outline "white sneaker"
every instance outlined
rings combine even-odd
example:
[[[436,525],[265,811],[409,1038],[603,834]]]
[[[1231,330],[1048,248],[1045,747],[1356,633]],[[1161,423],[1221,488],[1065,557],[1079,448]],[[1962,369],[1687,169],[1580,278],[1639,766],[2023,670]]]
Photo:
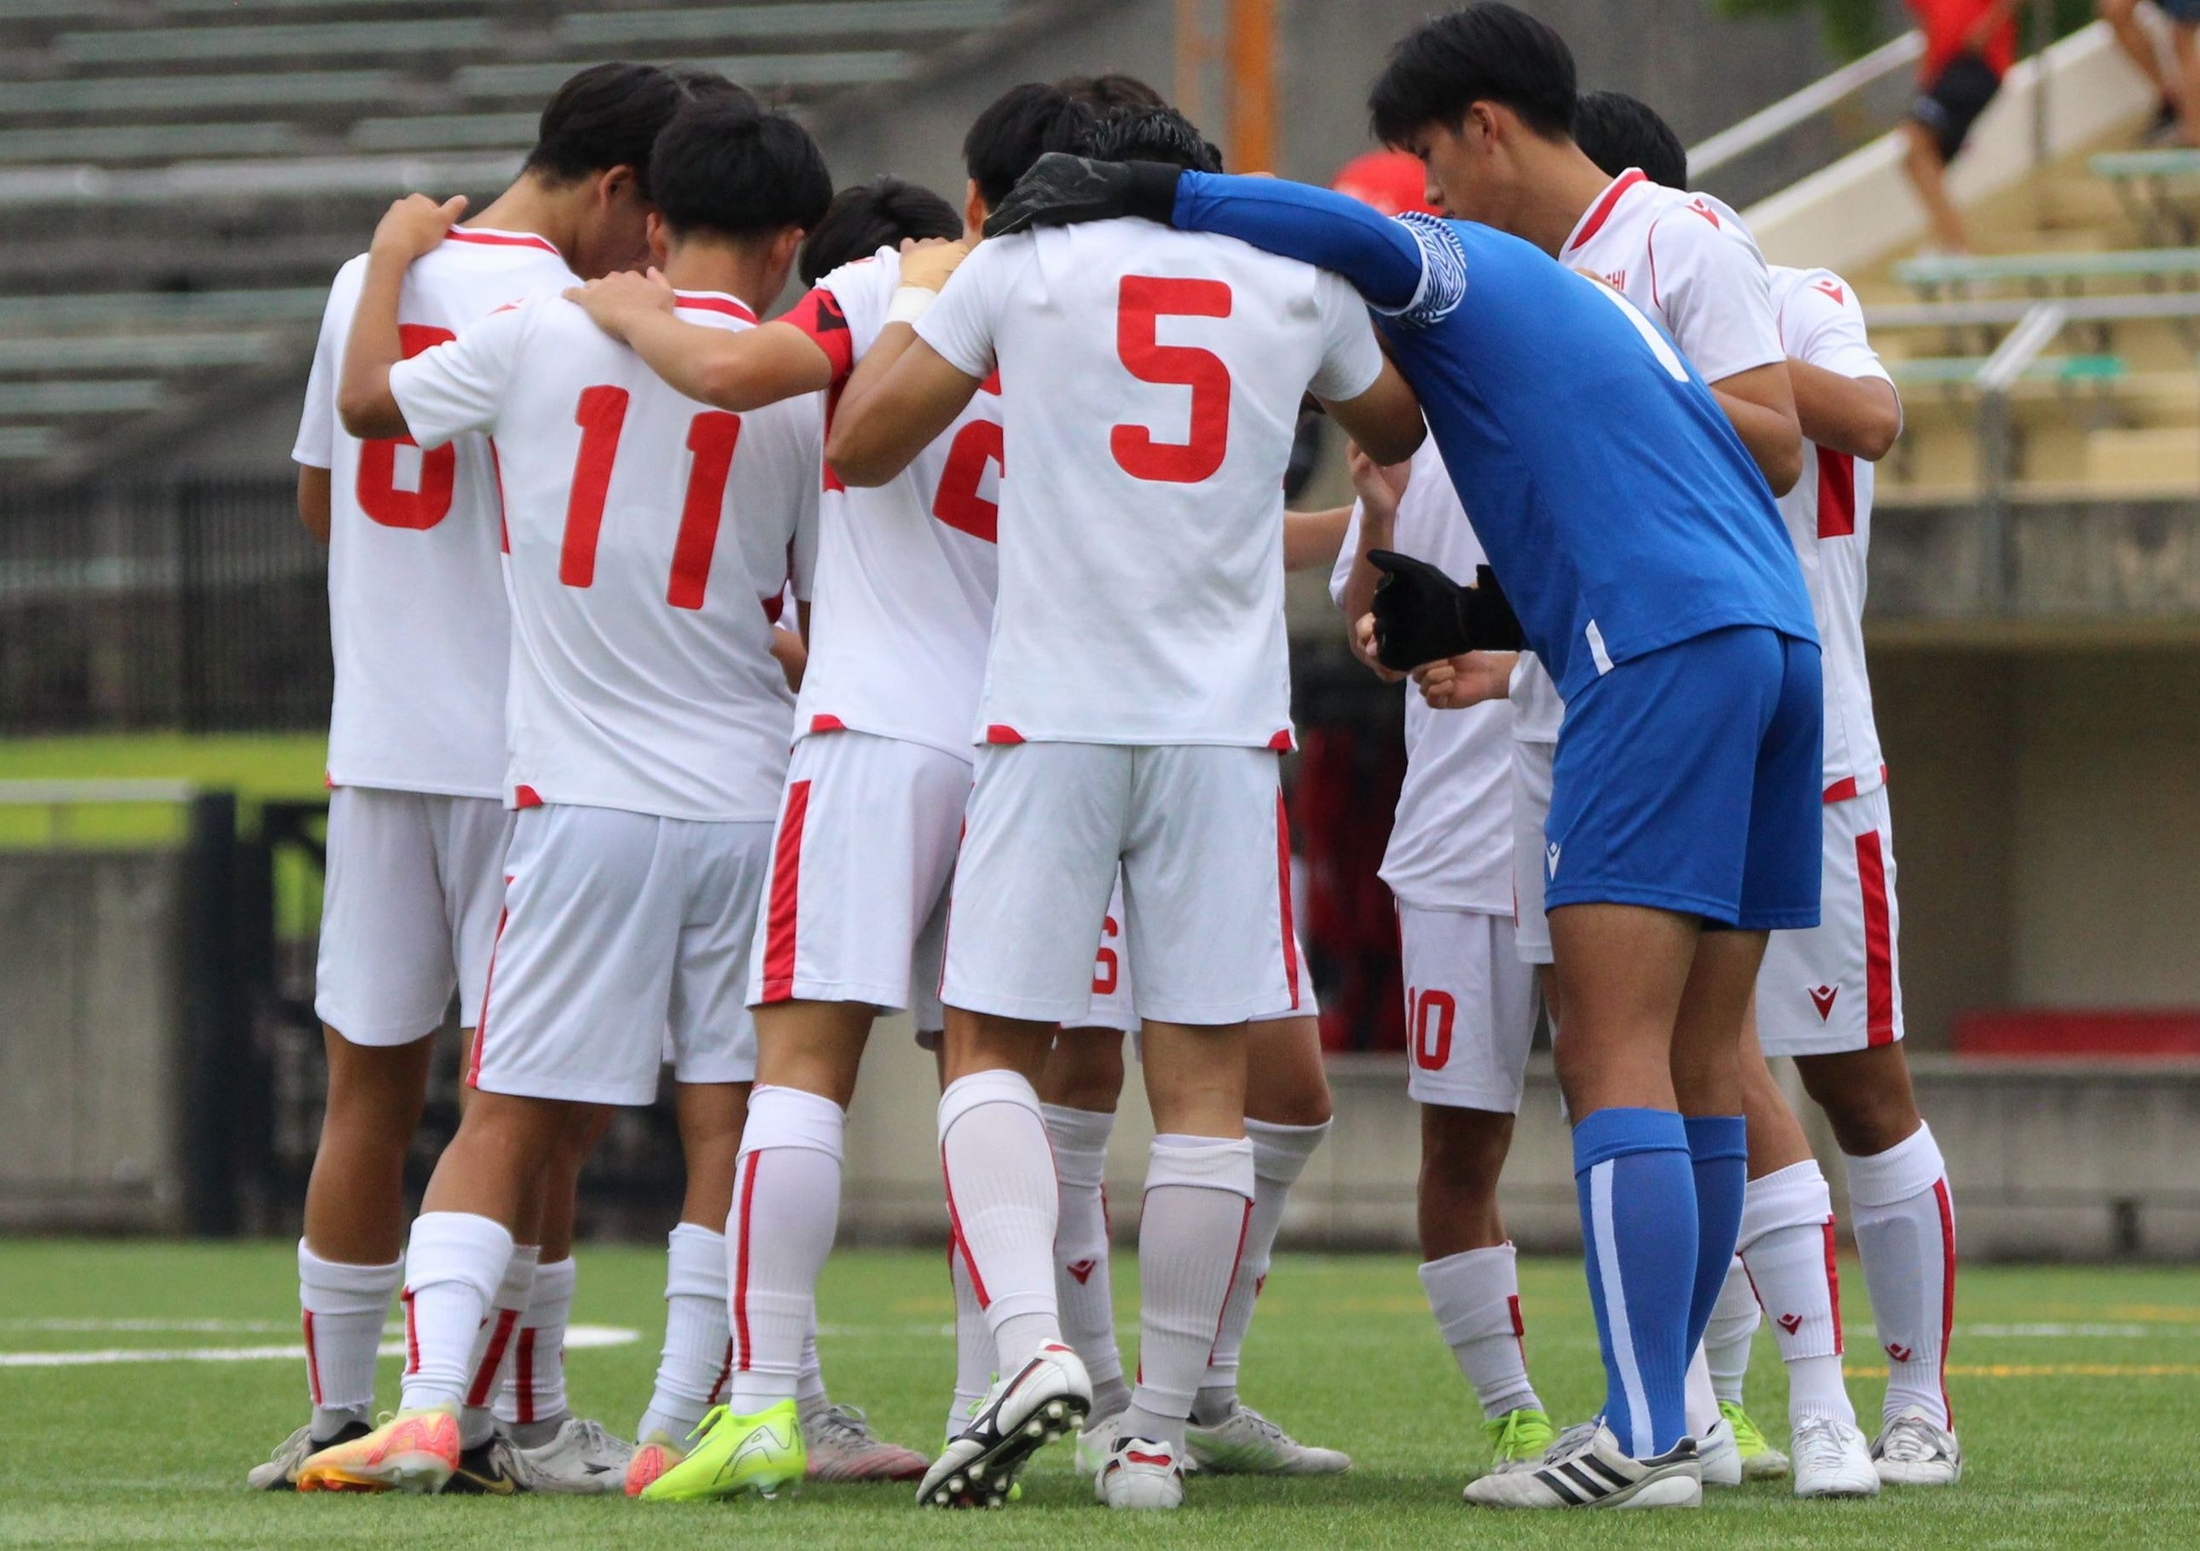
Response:
[[[1023,1465],[1043,1445],[1078,1429],[1091,1410],[1091,1383],[1083,1364],[1067,1345],[1049,1342],[1009,1379],[997,1380],[980,1411],[925,1472],[916,1497],[919,1505],[958,1508],[1003,1506]]]
[[[1212,1427],[1193,1425],[1187,1429],[1187,1451],[1199,1469],[1224,1474],[1301,1476],[1339,1474],[1351,1469],[1351,1458],[1340,1451],[1300,1444],[1259,1412],[1239,1402],[1224,1421]]]
[[[295,1477],[307,1458],[324,1448],[366,1436],[372,1429],[367,1423],[354,1421],[346,1424],[334,1437],[316,1442],[313,1438],[310,1425],[300,1427],[271,1452],[269,1459],[248,1472],[248,1484],[253,1490],[286,1491],[295,1490]]]
[[[1825,1416],[1810,1416],[1793,1425],[1790,1444],[1795,1496],[1806,1498],[1827,1497],[1865,1497],[1878,1495],[1880,1484],[1865,1437],[1856,1427]]]
[[[1962,1454],[1956,1437],[1915,1409],[1904,1409],[1888,1421],[1870,1451],[1880,1482],[1897,1485],[1954,1485],[1962,1475]]]
[[[1074,1469],[1079,1475],[1089,1478],[1097,1477],[1112,1452],[1123,1410],[1119,1409],[1103,1417],[1094,1419],[1078,1432],[1075,1446]]]
[[[1600,1422],[1570,1430],[1559,1439],[1539,1469],[1484,1476],[1466,1486],[1464,1497],[1469,1504],[1518,1509],[1701,1507],[1702,1485],[1696,1443],[1685,1437],[1666,1453],[1642,1461],[1627,1456],[1608,1427]]]
[[[880,1439],[871,1429],[864,1411],[852,1406],[834,1405],[820,1408],[802,1418],[808,1477],[826,1481],[919,1480],[923,1475],[929,1462],[915,1451]]]
[[[534,1448],[514,1447],[515,1473],[524,1489],[536,1492],[571,1495],[598,1495],[622,1492],[634,1446],[614,1435],[596,1421],[567,1417],[550,1440]]]
[[[1744,1473],[1737,1440],[1729,1423],[1723,1418],[1709,1426],[1698,1443],[1698,1451],[1701,1483],[1706,1487],[1736,1488],[1741,1485]]]
[[[1172,1510],[1181,1506],[1184,1498],[1184,1474],[1179,1451],[1167,1443],[1128,1437],[1118,1440],[1095,1478],[1095,1498],[1113,1510]]]

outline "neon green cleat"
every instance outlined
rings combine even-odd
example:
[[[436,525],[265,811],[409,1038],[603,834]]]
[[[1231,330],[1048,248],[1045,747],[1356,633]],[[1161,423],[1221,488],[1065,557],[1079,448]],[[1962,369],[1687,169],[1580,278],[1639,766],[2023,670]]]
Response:
[[[1786,1476],[1790,1469],[1789,1457],[1771,1445],[1740,1403],[1720,1400],[1718,1410],[1731,1429],[1739,1457],[1743,1480],[1773,1479]]]
[[[1556,1430],[1545,1410],[1524,1406],[1482,1424],[1494,1458],[1489,1474],[1503,1474],[1540,1465],[1556,1437]]]
[[[725,1405],[713,1408],[696,1430],[697,1441],[687,1455],[642,1489],[639,1495],[644,1501],[703,1501],[729,1498],[753,1491],[766,1498],[803,1481],[808,1463],[796,1405],[791,1399],[749,1416],[733,1416]]]

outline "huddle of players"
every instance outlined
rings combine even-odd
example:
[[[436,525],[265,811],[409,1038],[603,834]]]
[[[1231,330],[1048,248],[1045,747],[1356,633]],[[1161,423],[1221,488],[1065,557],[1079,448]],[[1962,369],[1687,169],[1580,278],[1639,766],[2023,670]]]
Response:
[[[1283,1196],[1325,1120],[1253,1130],[1243,1021],[1301,1008],[1275,758],[1290,745],[1276,498],[1300,392],[1311,387],[1376,460],[1401,464],[1422,435],[1412,398],[1337,276],[1148,223],[1116,222],[985,243],[943,292],[964,248],[893,246],[955,224],[904,185],[830,194],[808,137],[710,77],[653,75],[670,107],[635,157],[546,154],[471,228],[424,199],[400,204],[333,294],[299,461],[358,495],[331,536],[339,670],[323,1012],[331,1030],[331,1145],[346,1077],[366,1087],[394,1240],[397,1158],[417,1111],[429,989],[466,991],[487,905],[477,863],[503,844],[501,915],[482,971],[465,1122],[438,1168],[403,1262],[324,1259],[311,1207],[300,1261],[315,1417],[264,1469],[303,1488],[479,1486],[717,1496],[815,1474],[910,1476],[923,1466],[826,1402],[814,1361],[814,1284],[836,1222],[843,1111],[874,1010],[911,1004],[943,1025],[941,1137],[964,1333],[960,1408],[919,1501],[998,1503],[1031,1451],[1085,1421],[1099,1497],[1117,1507],[1175,1507],[1190,1445],[1210,1468],[1340,1469],[1238,1404],[1217,1331],[1243,1333]],[[1630,1479],[1552,1434],[1520,1362],[1518,1297],[1493,1198],[1533,1007],[1498,933],[1494,910],[1400,897],[1426,1139],[1423,1275],[1442,1329],[1489,1411],[1501,1490],[1469,1497],[1531,1507],[1667,1499],[1662,1482],[1705,1474],[1694,1448]],[[1119,931],[1137,968],[1146,1076],[1158,1123],[1141,1234],[1144,1329],[1137,1391],[1116,1396],[1064,1340],[1058,1287],[1089,1284],[1092,1262],[1056,1263],[1056,1225],[1077,1184],[1048,1151],[1076,1106],[1039,1104],[1057,1028],[1093,1023],[1091,942]],[[671,1253],[665,1359],[636,1450],[565,1414],[558,1355],[571,1288],[570,1183],[606,1104],[647,1102],[670,1052],[691,1179]],[[419,735],[452,666],[423,636],[497,612],[483,556],[511,589],[509,759],[492,787],[362,759],[345,739],[347,691],[427,750],[482,745],[477,713],[453,745]],[[1131,111],[1094,125],[1052,88],[1018,88],[973,129],[969,235],[1041,150],[1217,172],[1213,151],[1174,114]],[[1540,154],[1574,161],[1571,63],[1558,39],[1502,6],[1475,7],[1407,39],[1375,100],[1383,137],[1412,145],[1440,114],[1384,127],[1384,94],[1430,32],[1509,50],[1500,79],[1448,122],[1498,124],[1521,175]],[[1645,255],[1668,238],[1660,319],[1720,265],[1660,222],[1677,205],[1760,266],[1727,212],[1624,178],[1574,211],[1580,250],[1629,202]],[[1338,590],[1357,616],[1393,506],[1423,507],[1430,540],[1474,544],[1431,451],[1400,496],[1371,463]],[[1756,1217],[1764,1264],[1788,1270],[1802,1211],[1828,1306],[1830,1212],[1809,1155],[1754,1168],[1766,1139],[1752,1092],[1749,1161],[1776,1199]],[[1869,921],[1854,976],[1806,980],[1824,1025],[1847,988],[1871,1050],[1895,1039],[1891,912]],[[1879,1440],[1881,1474],[1954,1478],[1944,1401],[1937,1419],[1908,1403]],[[432,609],[420,552],[363,562],[361,540],[430,543],[465,475],[479,522],[453,524],[454,608]],[[408,1317],[405,1401],[393,1423],[367,1430],[375,1339],[400,1278]],[[1931,1137],[1919,1125],[1850,1161],[1863,1241],[1864,1172],[1919,1173],[1949,1226]],[[801,243],[864,235],[786,320],[756,327]],[[792,720],[772,627],[790,590],[818,631]],[[1849,1492],[1861,1443],[1819,1381],[1798,1421],[1826,1417],[1832,1475]],[[1467,703],[1491,661],[1417,665],[1429,705]],[[640,260],[634,218],[671,288],[617,276],[567,302],[557,291]],[[1913,1191],[1888,1202],[1890,1260],[1920,1256]],[[360,618],[414,650],[419,673],[391,676]],[[1891,1107],[1881,1093],[1845,1131],[1831,1076],[1822,1093],[1846,1146]],[[1806,1294],[1779,1328],[1839,1347]],[[575,98],[619,65],[576,77],[544,116],[544,148]],[[567,239],[489,224],[508,203]],[[1944,1322],[1913,1346],[1936,1390]],[[828,417],[826,519],[815,518],[819,434]],[[501,492],[504,560],[486,546],[491,495]],[[1099,641],[1108,682],[1066,675]],[[1014,487],[999,481],[1008,442],[1032,459]],[[1689,1421],[1708,1448],[1744,1416]],[[1424,731],[1489,719],[1463,709],[1419,720]],[[411,1025],[373,999],[409,985]],[[1016,125],[1014,165],[979,166]],[[1829,1354],[1782,1349],[1803,1379]],[[920,1006],[932,961],[945,1015]],[[1740,1168],[1738,1118],[1717,1159]]]

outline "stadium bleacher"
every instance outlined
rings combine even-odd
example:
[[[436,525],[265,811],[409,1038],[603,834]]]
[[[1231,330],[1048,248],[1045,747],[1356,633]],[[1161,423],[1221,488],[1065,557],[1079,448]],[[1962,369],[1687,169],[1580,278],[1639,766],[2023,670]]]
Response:
[[[0,472],[60,478],[84,473],[183,432],[199,404],[234,403],[301,377],[330,273],[357,248],[384,201],[415,186],[484,197],[500,187],[531,140],[541,101],[579,65],[617,57],[707,64],[798,113],[819,113],[839,94],[921,75],[935,54],[1019,21],[1026,0],[813,0],[758,4],[493,3],[489,0],[0,0],[0,201],[9,234],[0,247]]]

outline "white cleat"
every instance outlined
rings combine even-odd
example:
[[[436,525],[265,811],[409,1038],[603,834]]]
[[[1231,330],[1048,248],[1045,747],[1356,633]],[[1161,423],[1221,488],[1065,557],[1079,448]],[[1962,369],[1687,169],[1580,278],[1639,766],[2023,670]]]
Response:
[[[1008,1502],[1023,1464],[1045,1444],[1079,1429],[1091,1408],[1091,1383],[1082,1363],[1067,1345],[1051,1343],[1041,1348],[1016,1375],[996,1382],[979,1412],[924,1474],[916,1498],[919,1505],[948,1508],[999,1507]]]
[[[1736,1437],[1729,1423],[1723,1418],[1709,1426],[1698,1443],[1698,1452],[1701,1482],[1705,1487],[1738,1488],[1744,1479],[1744,1467]]]
[[[610,1433],[601,1423],[568,1416],[550,1440],[532,1449],[514,1445],[514,1474],[525,1491],[564,1495],[602,1495],[622,1492],[634,1445]]]
[[[1878,1478],[1883,1484],[1941,1486],[1956,1484],[1962,1476],[1962,1454],[1956,1437],[1915,1409],[1904,1409],[1888,1421],[1870,1450]]]
[[[1464,1497],[1469,1504],[1512,1509],[1701,1507],[1702,1483],[1695,1440],[1683,1438],[1668,1452],[1643,1461],[1630,1458],[1602,1422],[1567,1430],[1537,1469],[1484,1476],[1466,1486]]]
[[[1077,1474],[1089,1478],[1097,1477],[1112,1452],[1121,1419],[1125,1413],[1119,1409],[1106,1416],[1093,1420],[1078,1432],[1075,1446],[1074,1467]]]
[[[852,1406],[838,1405],[823,1407],[802,1419],[808,1477],[824,1481],[912,1481],[922,1478],[929,1462],[915,1451],[880,1439],[872,1430],[863,1411]]]
[[[1865,1437],[1855,1426],[1824,1416],[1809,1416],[1793,1425],[1790,1447],[1796,1496],[1804,1498],[1877,1496],[1881,1486]]]
[[[1351,1469],[1351,1458],[1340,1451],[1301,1444],[1260,1413],[1239,1402],[1224,1421],[1212,1427],[1193,1425],[1187,1430],[1187,1451],[1198,1469],[1219,1474],[1302,1476],[1339,1474]]]
[[[1112,1510],[1172,1510],[1181,1506],[1184,1498],[1184,1470],[1179,1451],[1167,1443],[1128,1437],[1118,1439],[1095,1479],[1095,1498]]]
[[[310,1425],[300,1427],[272,1451],[269,1459],[248,1472],[248,1484],[253,1490],[286,1491],[295,1490],[295,1477],[307,1458],[326,1447],[365,1436],[372,1429],[364,1422],[350,1422],[330,1439],[314,1441]]]

